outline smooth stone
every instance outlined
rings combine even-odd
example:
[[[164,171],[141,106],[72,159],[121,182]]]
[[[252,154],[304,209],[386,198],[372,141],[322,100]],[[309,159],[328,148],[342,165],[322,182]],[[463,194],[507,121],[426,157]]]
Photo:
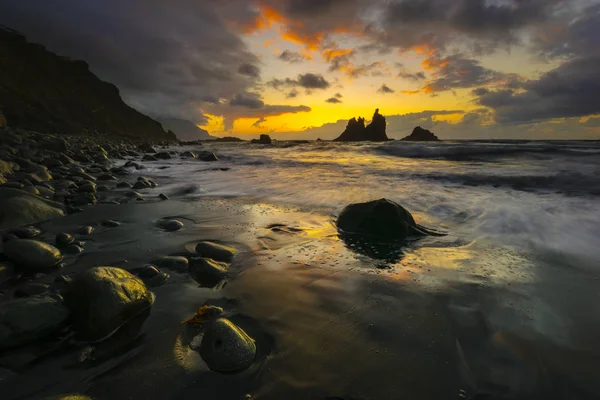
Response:
[[[85,226],[78,228],[76,231],[77,234],[82,235],[87,235],[91,234],[94,230],[95,229],[91,226]]]
[[[72,205],[76,207],[87,205],[92,205],[96,204],[97,200],[96,196],[92,193],[89,193],[85,192],[83,193],[79,193],[74,196],[71,200]]]
[[[56,236],[55,241],[58,247],[59,246],[65,246],[69,245],[74,242],[74,237],[71,235],[67,233],[58,233]]]
[[[49,198],[53,197],[55,195],[55,191],[52,189],[46,187],[44,186],[38,185],[34,187],[38,190],[39,193],[37,194],[40,195],[44,197]]]
[[[133,185],[133,189],[141,189],[150,188],[151,186],[147,181],[139,180]]]
[[[18,189],[2,187],[0,190],[0,221],[0,229],[12,228],[13,227],[36,223],[62,216],[64,216],[63,206],[59,203],[33,195]]]
[[[163,220],[159,222],[159,226],[166,231],[170,232],[179,230],[185,225],[180,221],[176,220],[172,219],[174,220]]]
[[[79,394],[60,394],[62,395],[58,395],[49,397],[46,397],[42,400],[93,400],[91,397]]]
[[[154,156],[156,159],[160,159],[165,160],[170,159],[172,158],[170,154],[167,152],[161,152],[154,154]]]
[[[72,282],[68,285],[65,291],[65,303],[71,312],[74,327],[81,339],[87,341],[97,341],[107,337],[132,318],[138,315],[152,306],[154,299],[152,294],[141,279],[122,269],[118,268],[102,266],[92,268],[76,275]]]
[[[179,272],[189,272],[189,263],[188,259],[182,256],[166,256],[153,261],[153,263],[160,268],[168,269]]]
[[[102,192],[108,191],[110,190],[108,186],[104,185],[100,185],[97,187],[97,191]]]
[[[244,370],[251,366],[256,356],[256,345],[253,339],[251,338],[240,328],[227,319],[223,318],[218,318],[209,325],[204,333],[200,347],[200,355],[211,370],[219,372],[234,372]]]
[[[49,269],[59,263],[63,258],[60,251],[55,247],[43,242],[27,239],[20,239],[11,241],[5,243],[4,248],[4,253],[7,258],[18,266],[27,271],[41,271]]]
[[[219,160],[217,156],[213,153],[208,151],[203,151],[198,154],[198,160],[208,162],[217,161]]]
[[[44,293],[48,291],[50,285],[39,283],[33,282],[29,282],[22,285],[16,289],[14,293],[15,297],[29,297],[39,295]]]
[[[28,186],[23,189],[23,190],[29,193],[36,195],[40,195],[40,191],[34,186]]]
[[[97,190],[97,185],[93,183],[89,182],[79,186],[78,191],[78,192],[83,193],[95,193]]]
[[[159,286],[165,283],[169,279],[169,274],[163,272],[154,265],[147,265],[139,270],[136,274],[138,276],[148,285],[152,287]]]
[[[116,187],[119,188],[130,188],[133,186],[130,183],[126,182],[121,182],[117,183]]]
[[[122,224],[120,222],[112,220],[105,220],[101,222],[102,225],[106,227],[118,227]]]
[[[22,239],[30,239],[40,235],[41,231],[40,229],[34,227],[28,226],[26,227],[21,227],[12,229],[7,233],[13,234]]]
[[[148,154],[147,154],[142,157],[142,161],[157,161],[157,158],[152,155]]]
[[[206,258],[210,258],[218,261],[229,262],[233,259],[237,252],[235,248],[214,242],[210,241],[202,241],[196,245],[195,251],[201,256]]]
[[[138,192],[132,190],[124,193],[126,197],[131,198],[143,198],[143,195]]]
[[[205,287],[214,287],[222,281],[227,278],[229,265],[225,263],[202,257],[193,257],[189,259],[189,273],[192,278],[201,285]]]
[[[169,200],[169,197],[166,195],[162,193],[157,196],[162,200]]]
[[[17,235],[9,233],[6,234],[2,236],[4,237],[2,238],[3,242],[7,242],[13,240],[17,240],[20,238]]]
[[[37,341],[45,338],[61,329],[66,324],[69,313],[67,309],[60,300],[47,296],[42,297],[31,297],[14,300],[0,305],[0,349],[6,349],[16,347]]]
[[[83,252],[84,250],[83,248],[76,244],[70,244],[63,248],[62,251],[65,254],[78,254]]]

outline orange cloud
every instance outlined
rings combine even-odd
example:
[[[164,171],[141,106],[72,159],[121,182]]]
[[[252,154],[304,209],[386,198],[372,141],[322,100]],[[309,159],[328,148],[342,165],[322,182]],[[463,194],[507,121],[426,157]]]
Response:
[[[443,60],[438,57],[434,57],[432,56],[422,61],[421,64],[424,70],[438,70],[443,68],[449,65],[451,63],[447,59]]]
[[[323,56],[326,61],[330,62],[336,58],[342,57],[348,54],[352,53],[353,49],[325,49],[322,53]]]
[[[410,91],[408,90],[405,90],[401,91],[401,93],[409,95],[413,95],[420,94],[421,92],[421,90]]]

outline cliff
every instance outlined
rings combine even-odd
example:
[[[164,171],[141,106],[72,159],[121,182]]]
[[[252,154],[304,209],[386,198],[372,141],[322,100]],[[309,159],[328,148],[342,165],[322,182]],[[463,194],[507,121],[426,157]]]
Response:
[[[342,134],[333,141],[341,141],[345,142],[358,141],[387,141],[389,140],[386,134],[386,125],[387,125],[385,117],[379,114],[379,109],[376,109],[371,122],[369,125],[365,126],[365,121],[362,117],[350,119],[346,128]]]
[[[165,130],[172,131],[177,137],[179,139],[183,141],[190,141],[212,139],[214,138],[205,130],[200,128],[192,122],[187,120],[175,118],[160,118],[159,121]]]
[[[176,140],[175,136],[164,131],[160,123],[128,106],[121,98],[117,87],[101,80],[92,73],[85,62],[72,60],[52,53],[39,44],[30,43],[22,36],[11,30],[0,27],[0,106],[9,126],[45,133],[78,134],[93,132],[153,140]]]

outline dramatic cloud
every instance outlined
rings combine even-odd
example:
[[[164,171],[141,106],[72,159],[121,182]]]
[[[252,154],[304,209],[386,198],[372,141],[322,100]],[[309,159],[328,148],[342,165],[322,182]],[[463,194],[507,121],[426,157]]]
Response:
[[[307,60],[306,56],[298,52],[294,52],[289,50],[284,50],[278,57],[280,60],[285,61],[291,63],[300,63]]]
[[[298,96],[299,94],[299,93],[296,89],[292,89],[286,96],[286,98],[294,98]]]
[[[600,113],[600,75],[597,70],[600,63],[600,54],[579,58],[566,62],[557,68],[546,73],[536,80],[529,80],[523,84],[523,91],[514,91],[510,89],[491,91],[482,89],[474,93],[479,96],[477,100],[480,105],[488,107],[495,112],[496,120],[501,123],[525,123],[556,118],[577,117],[592,115]]]
[[[379,93],[386,94],[390,94],[395,92],[393,89],[389,88],[386,84],[382,84],[382,86],[376,91]]]
[[[270,86],[278,90],[285,86],[292,87],[301,87],[309,90],[312,89],[328,89],[331,85],[322,75],[318,74],[310,73],[300,74],[295,80],[290,78],[282,79],[274,79],[266,83]]]
[[[239,106],[248,108],[253,109],[259,109],[264,107],[264,103],[261,99],[259,95],[255,93],[239,93],[234,96],[230,102],[230,106]]]
[[[241,74],[244,75],[255,78],[259,78],[260,76],[260,68],[255,65],[249,63],[245,63],[241,65],[240,65],[237,71]]]
[[[335,104],[342,103],[342,102],[339,98],[335,97],[332,97],[325,100],[327,103],[331,103]]]
[[[252,127],[255,127],[260,129],[264,129],[263,123],[267,121],[266,120],[264,117],[260,117],[259,119],[252,124]]]
[[[402,78],[413,81],[421,81],[426,79],[426,75],[423,71],[413,72],[409,71],[402,63],[396,63],[397,68],[398,66],[399,71],[397,76],[401,78]]]
[[[87,61],[93,71],[103,78],[116,84],[127,102],[146,113],[178,117],[201,121],[204,98],[229,98],[255,84],[247,75],[236,74],[232,67],[259,62],[249,50],[239,36],[233,33],[210,1],[173,0],[168,2],[137,0],[108,0],[100,2],[57,0],[49,2],[44,0],[32,0],[25,2],[0,2],[0,23],[22,32],[31,40],[39,42],[60,54]],[[239,15],[246,11],[240,10]]]
[[[432,71],[432,79],[423,89],[424,92],[429,93],[438,92],[462,88],[469,88],[477,86],[490,85],[499,85],[507,87],[516,87],[521,79],[517,74],[505,74],[483,67],[477,60],[465,58],[461,54],[457,54],[444,58],[433,56],[427,59],[423,63],[424,69]]]

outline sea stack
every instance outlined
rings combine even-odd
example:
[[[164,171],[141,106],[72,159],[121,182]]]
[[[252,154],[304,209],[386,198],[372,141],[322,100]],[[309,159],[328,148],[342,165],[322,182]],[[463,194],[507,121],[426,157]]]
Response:
[[[440,141],[438,137],[430,131],[419,126],[415,127],[410,135],[403,138],[402,141]]]
[[[251,143],[256,144],[266,144],[270,145],[272,142],[272,141],[269,135],[265,134],[261,134],[259,139],[253,139],[251,142]]]
[[[385,117],[379,114],[379,109],[376,109],[371,122],[369,125],[365,126],[365,118],[359,117],[358,119],[354,118],[350,119],[344,132],[337,138],[333,141],[349,142],[356,141],[372,141],[377,142],[390,140],[386,134],[386,125],[387,125]]]

